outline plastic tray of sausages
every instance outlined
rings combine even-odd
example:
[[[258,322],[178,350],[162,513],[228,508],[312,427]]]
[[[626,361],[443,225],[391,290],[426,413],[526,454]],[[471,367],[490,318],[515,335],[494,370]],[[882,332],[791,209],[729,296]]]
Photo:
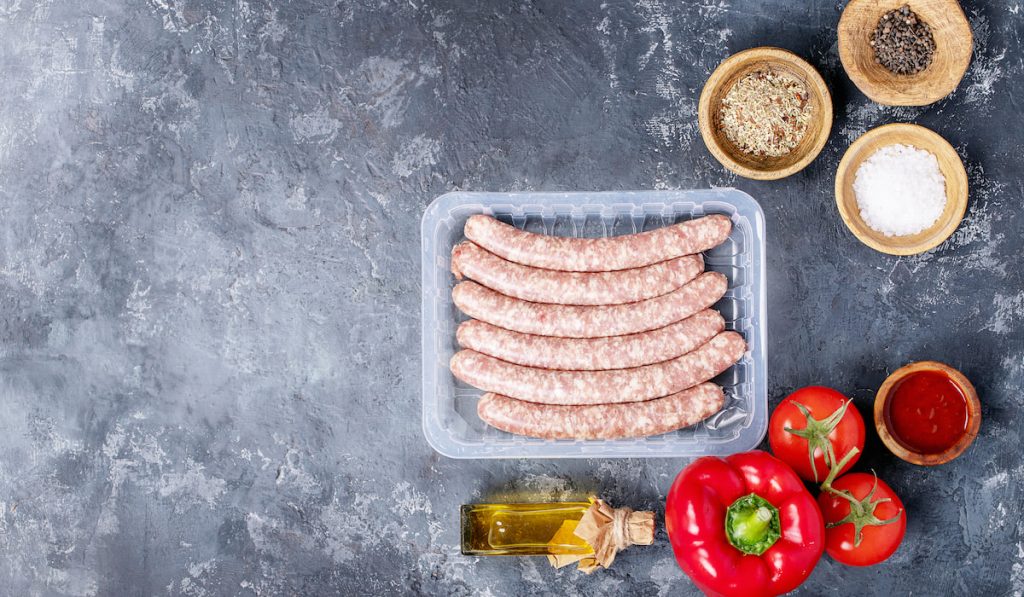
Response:
[[[540,193],[448,193],[434,200],[422,217],[422,412],[424,433],[429,444],[438,452],[451,458],[558,458],[691,457],[728,454],[754,448],[763,439],[767,426],[766,292],[765,287],[765,227],[762,209],[751,196],[734,189],[672,191]],[[476,414],[476,402],[483,392],[454,378],[447,364],[458,348],[454,332],[466,318],[453,304],[451,292],[456,281],[450,270],[451,248],[464,239],[463,228],[469,216],[482,213],[531,232],[582,237],[614,236],[644,231],[711,214],[729,215],[734,225],[729,240],[705,254],[706,269],[721,272],[729,278],[729,290],[717,305],[729,328],[743,334],[749,350],[737,364],[713,380],[725,389],[725,408],[699,424],[667,434],[627,440],[547,440],[518,436],[489,427]]]

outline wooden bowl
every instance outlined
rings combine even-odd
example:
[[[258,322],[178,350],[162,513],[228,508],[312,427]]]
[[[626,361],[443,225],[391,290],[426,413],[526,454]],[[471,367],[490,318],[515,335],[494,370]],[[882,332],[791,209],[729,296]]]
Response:
[[[877,432],[888,449],[901,459],[916,465],[931,466],[943,464],[952,460],[965,451],[978,435],[981,419],[981,408],[979,399],[973,384],[959,371],[945,364],[934,361],[920,361],[905,366],[892,373],[883,383],[877,392],[874,404],[874,419]],[[957,443],[942,453],[934,454],[925,454],[911,451],[894,438],[887,425],[885,411],[889,398],[899,382],[909,375],[920,371],[934,371],[944,373],[957,385],[967,401],[968,418],[966,431]]]
[[[938,134],[922,126],[904,123],[897,123],[878,127],[869,131],[856,140],[847,150],[839,165],[835,181],[835,193],[837,205],[842,219],[851,232],[866,245],[878,251],[893,255],[910,255],[924,252],[940,244],[953,233],[963,218],[966,209],[968,196],[968,181],[965,168],[954,148]],[[869,227],[861,217],[853,186],[857,170],[864,161],[882,147],[898,143],[926,150],[935,155],[944,178],[947,201],[943,212],[931,227],[917,234],[901,236],[887,236]]]
[[[762,180],[780,179],[802,170],[817,156],[827,141],[832,126],[832,103],[829,91],[820,75],[810,64],[791,52],[773,47],[759,47],[737,53],[723,61],[715,70],[706,83],[700,96],[698,115],[700,131],[708,149],[720,163],[732,172],[747,178]],[[800,144],[787,155],[776,157],[760,157],[747,154],[734,145],[719,127],[719,113],[722,100],[735,83],[748,74],[759,69],[770,69],[796,77],[807,87],[812,114],[807,130]]]
[[[973,46],[973,38],[969,24],[957,0],[850,0],[843,12],[838,27],[839,54],[845,71],[858,88],[873,101],[886,105],[919,106],[933,103],[953,92],[964,76],[970,62]],[[931,64],[922,72],[911,75],[897,75],[875,62],[874,48],[870,44],[871,36],[883,14],[906,4],[930,27],[936,47]]]

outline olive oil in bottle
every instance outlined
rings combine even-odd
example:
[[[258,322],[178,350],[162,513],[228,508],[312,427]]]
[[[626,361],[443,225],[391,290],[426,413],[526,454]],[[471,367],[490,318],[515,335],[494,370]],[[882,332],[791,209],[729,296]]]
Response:
[[[529,503],[509,504],[483,504],[463,505],[461,509],[461,550],[464,555],[482,556],[487,555],[587,555],[593,553],[593,547],[573,534],[577,524],[591,505],[587,502],[565,502],[546,504]]]

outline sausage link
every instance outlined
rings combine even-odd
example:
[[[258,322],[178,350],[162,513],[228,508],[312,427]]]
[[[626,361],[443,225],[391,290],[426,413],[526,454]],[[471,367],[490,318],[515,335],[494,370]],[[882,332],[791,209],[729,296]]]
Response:
[[[510,433],[546,439],[573,439],[580,440],[619,439],[650,436],[665,433],[693,425],[717,412],[723,407],[725,398],[722,389],[713,383],[704,383],[662,398],[636,403],[578,406],[565,406],[531,403],[487,392],[480,399],[477,406],[478,415],[488,425]]]
[[[505,295],[533,302],[578,305],[613,305],[635,302],[667,294],[690,281],[704,270],[703,258],[699,255],[689,255],[639,268],[609,272],[582,273],[557,271],[526,266],[508,261],[483,249],[472,242],[463,242],[455,246],[452,251],[451,270],[457,279],[468,278]]]
[[[471,317],[505,329],[529,334],[570,338],[592,338],[632,334],[661,328],[690,316],[713,305],[725,294],[728,284],[727,278],[719,272],[705,272],[677,290],[661,296],[631,304],[603,306],[554,305],[524,301],[501,294],[470,281],[458,283],[453,290],[453,301],[458,308]]]
[[[711,379],[738,361],[746,350],[746,343],[738,333],[727,330],[690,353],[666,362],[634,368],[600,371],[563,371],[525,367],[505,362],[471,350],[463,350],[455,354],[450,361],[450,369],[457,378],[482,390],[533,402],[566,405],[606,404],[643,401],[675,393]]]
[[[610,271],[642,267],[670,259],[711,249],[725,241],[732,229],[731,219],[723,215],[712,215],[641,233],[607,238],[575,238],[550,236],[523,231],[485,215],[474,215],[467,220],[464,230],[466,237],[492,253],[511,261],[535,267],[565,271],[588,272]]]
[[[503,329],[482,321],[472,320],[462,323],[457,330],[456,336],[460,346],[512,363],[529,367],[563,370],[603,370],[635,367],[666,361],[685,354],[702,345],[725,329],[725,321],[719,313],[711,309],[705,309],[688,318],[659,329],[630,335],[587,339],[562,338],[525,334]]]

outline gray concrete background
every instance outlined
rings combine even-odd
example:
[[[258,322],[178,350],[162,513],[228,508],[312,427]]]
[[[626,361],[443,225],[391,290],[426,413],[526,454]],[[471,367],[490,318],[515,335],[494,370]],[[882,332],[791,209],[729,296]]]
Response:
[[[7,595],[205,595],[344,594],[509,595],[693,595],[661,532],[654,546],[626,551],[611,570],[589,576],[551,569],[540,559],[469,559],[457,553],[457,506],[519,489],[556,500],[595,490],[616,503],[658,510],[682,460],[452,461],[434,454],[420,435],[418,222],[430,199],[449,190],[599,190],[737,186],[760,200],[768,221],[770,395],[773,404],[797,386],[823,382],[853,395],[863,414],[886,373],[911,360],[933,357],[959,367],[976,383],[985,406],[981,436],[963,457],[934,471],[915,468],[890,457],[873,435],[859,470],[873,468],[901,494],[910,513],[907,541],[890,561],[873,569],[853,569],[822,559],[802,595],[1021,595],[1024,591],[1023,463],[1019,420],[1024,404],[1024,318],[1021,115],[1017,85],[1024,70],[1019,3],[965,1],[977,44],[969,73],[954,95],[928,108],[884,108],[866,100],[842,73],[834,36],[842,2],[818,0],[656,0],[589,2],[285,2],[0,0],[0,593]],[[732,52],[765,43],[790,48],[818,66],[834,91],[836,120],[828,147],[806,171],[782,182],[757,183],[730,176],[706,153],[696,126],[696,98],[711,69]],[[964,157],[973,190],[966,220],[950,240],[926,255],[896,259],[864,248],[842,227],[832,197],[833,172],[846,145],[869,127],[893,121],[919,121],[946,136]]]

